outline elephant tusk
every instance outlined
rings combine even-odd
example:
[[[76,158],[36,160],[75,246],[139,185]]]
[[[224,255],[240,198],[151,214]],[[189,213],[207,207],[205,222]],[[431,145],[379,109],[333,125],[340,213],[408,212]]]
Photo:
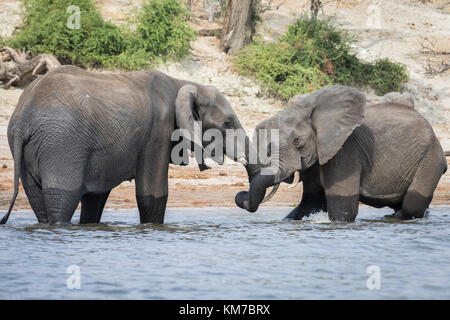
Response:
[[[276,184],[278,185],[275,185],[269,194],[265,197],[261,203],[263,203],[269,200],[274,196],[278,189],[280,185],[281,184]]]
[[[289,186],[288,189],[295,188],[298,184],[300,180],[300,175],[299,171],[295,171],[294,175],[294,179],[292,183],[293,184]]]
[[[244,157],[240,157],[237,161],[238,162],[245,166],[247,166],[248,162],[247,161]]]

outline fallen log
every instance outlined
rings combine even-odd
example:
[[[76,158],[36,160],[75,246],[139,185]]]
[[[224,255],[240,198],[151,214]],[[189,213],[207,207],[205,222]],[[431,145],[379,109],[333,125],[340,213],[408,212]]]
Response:
[[[6,82],[5,89],[9,89],[13,85],[22,86],[33,76],[43,72],[51,70],[61,65],[59,61],[51,54],[40,54],[31,58],[29,52],[21,51],[23,52],[7,47],[2,47],[0,52],[5,53],[11,58],[11,66],[4,63],[5,58],[0,59],[0,81]]]
[[[197,31],[198,36],[214,36],[220,38],[222,30],[221,28],[216,28],[218,29],[201,29]]]

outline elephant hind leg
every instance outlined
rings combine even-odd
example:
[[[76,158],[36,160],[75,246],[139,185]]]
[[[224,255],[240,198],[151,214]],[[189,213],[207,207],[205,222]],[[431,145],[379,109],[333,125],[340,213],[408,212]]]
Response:
[[[420,168],[414,178],[412,183],[409,187],[403,199],[402,206],[400,210],[395,212],[395,216],[402,219],[407,220],[417,218],[423,218],[426,211],[433,198],[433,194],[439,180],[438,178],[432,176],[434,175],[424,175]]]
[[[69,224],[74,213],[77,207],[80,200],[80,194],[79,190],[74,191],[70,191],[53,188],[47,188],[43,189],[43,193],[46,211],[48,215],[48,223],[53,224]]]
[[[415,218],[423,218],[426,211],[432,199],[432,195],[428,197],[423,195],[416,191],[412,190],[407,192],[404,198],[403,202],[402,209],[394,214],[397,217],[402,219],[407,220]]]
[[[432,200],[434,192],[438,184],[440,178],[446,167],[446,160],[436,156],[439,152],[435,148],[442,148],[436,143],[428,152],[422,160],[420,165],[417,170],[411,184],[408,188],[407,192],[403,200],[401,209],[398,213],[398,217],[403,219],[422,218],[424,217],[425,212]]]
[[[46,140],[46,146],[39,155],[38,160],[38,169],[40,173],[44,201],[49,224],[69,224],[85,190],[84,181],[84,170],[86,166],[88,155],[85,147],[74,142],[83,140],[81,139],[74,140],[74,132],[63,126],[64,120],[61,125],[60,131],[56,134],[52,131],[46,132],[46,136],[41,138]]]
[[[81,199],[81,205],[80,224],[91,223],[100,223],[101,218],[104,207],[108,197],[110,193],[110,191],[101,194],[89,193],[85,194]]]
[[[31,207],[37,218],[39,223],[48,223],[48,216],[46,211],[44,199],[42,190],[41,186],[37,183],[28,171],[24,168],[22,168],[21,175],[22,183],[29,202]]]

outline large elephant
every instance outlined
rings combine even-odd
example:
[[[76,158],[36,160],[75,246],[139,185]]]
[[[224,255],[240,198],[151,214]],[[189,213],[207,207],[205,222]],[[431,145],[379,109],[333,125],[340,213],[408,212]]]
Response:
[[[69,223],[81,199],[80,223],[98,223],[110,190],[125,180],[135,179],[137,201],[141,223],[163,223],[168,194],[168,170],[174,143],[171,138],[173,131],[180,128],[191,134],[191,144],[204,145],[202,132],[213,127],[225,136],[227,129],[242,129],[240,122],[224,96],[214,87],[176,79],[157,71],[152,70],[119,74],[109,74],[89,72],[74,66],[62,66],[35,80],[22,94],[8,126],[8,138],[14,160],[14,195],[9,209],[1,224],[6,223],[18,192],[20,178],[31,206],[39,222],[52,224]],[[257,172],[258,166],[247,163],[248,141],[247,137],[241,146],[242,154],[234,154],[232,158],[244,164],[250,177]],[[195,121],[201,121],[202,127],[199,131],[194,129]],[[223,150],[224,154],[229,155],[228,150]]]
[[[391,102],[373,105],[367,104],[365,96],[357,90],[346,86],[324,87],[307,96],[296,96],[289,101],[287,109],[257,125],[256,132],[266,129],[278,129],[279,145],[274,151],[267,147],[269,153],[279,159],[279,164],[271,174],[263,174],[265,166],[261,165],[261,173],[255,176],[251,182],[249,192],[242,191],[236,195],[235,201],[238,206],[252,212],[256,211],[265,196],[266,188],[274,186],[273,192],[281,182],[297,182],[301,179],[303,183],[303,194],[300,204],[285,218],[298,219],[320,210],[327,211],[331,221],[353,221],[357,215],[359,202],[375,207],[389,206],[395,210],[398,217],[406,219],[423,217],[432,199],[434,191],[441,176],[447,171],[447,163],[443,150],[430,125],[419,113],[409,106]],[[260,151],[261,139],[257,143]]]

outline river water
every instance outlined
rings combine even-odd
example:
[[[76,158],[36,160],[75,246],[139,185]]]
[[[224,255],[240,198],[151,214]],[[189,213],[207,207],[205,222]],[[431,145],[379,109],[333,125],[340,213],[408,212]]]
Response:
[[[280,221],[292,208],[262,208],[254,215],[237,208],[167,209],[165,225],[138,225],[138,210],[105,210],[101,225],[78,225],[79,212],[74,215],[74,225],[50,227],[38,224],[32,211],[13,212],[7,224],[0,227],[0,299],[109,299],[375,299],[450,298],[450,206],[438,206],[431,209],[428,218],[410,221],[393,220],[384,217],[391,210],[362,207],[355,223],[330,223],[325,213],[320,213],[303,221],[287,222]]]

